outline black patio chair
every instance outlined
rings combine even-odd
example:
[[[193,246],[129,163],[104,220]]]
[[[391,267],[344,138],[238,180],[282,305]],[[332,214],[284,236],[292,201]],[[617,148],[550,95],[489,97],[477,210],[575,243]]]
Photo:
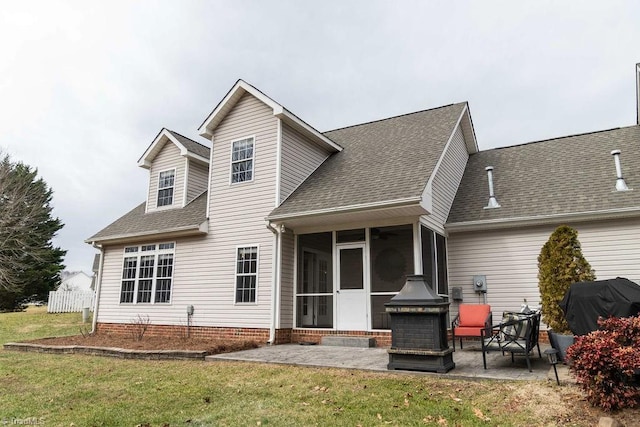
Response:
[[[525,313],[507,312],[503,312],[503,321],[489,329],[481,331],[482,349],[483,361],[484,369],[487,369],[486,360],[486,354],[490,351],[500,351],[503,355],[507,352],[511,354],[512,363],[516,362],[514,356],[518,354],[524,355],[526,359],[528,369],[531,373],[530,355],[536,347],[539,355],[542,359],[539,343],[540,312]]]

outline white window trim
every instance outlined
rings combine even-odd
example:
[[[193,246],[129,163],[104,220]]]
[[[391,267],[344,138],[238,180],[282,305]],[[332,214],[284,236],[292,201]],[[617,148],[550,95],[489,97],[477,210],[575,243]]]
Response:
[[[118,295],[119,305],[125,306],[142,305],[147,306],[156,305],[164,306],[171,305],[174,293],[175,285],[176,245],[176,241],[163,241],[156,243],[151,243],[136,245],[128,245],[123,248],[123,260],[120,275],[124,267],[124,260],[135,256],[137,259],[133,293],[133,302],[120,302],[122,294],[122,283],[124,280],[120,276],[120,287]],[[163,254],[173,254],[173,259],[171,281],[171,288],[170,297],[168,302],[155,302],[155,298],[157,279],[158,257]],[[154,261],[151,294],[151,298],[150,302],[137,302],[138,297],[140,261],[142,256],[147,256],[154,255]],[[155,244],[155,249],[152,251],[142,251],[142,247]],[[169,249],[159,249],[159,244],[173,244],[173,248]],[[133,247],[137,248],[137,252],[126,252],[126,249]]]
[[[232,140],[230,144],[229,161],[229,185],[233,186],[251,183],[255,180],[256,160],[256,139],[255,135],[251,135]],[[232,172],[233,158],[233,147],[234,143],[242,141],[247,139],[251,139],[253,143],[252,169],[251,180],[247,180],[239,182],[233,182],[232,179],[233,170]],[[247,159],[241,160],[246,161]]]
[[[245,244],[243,245],[237,245],[235,248],[233,262],[234,279],[233,284],[233,300],[235,306],[254,306],[258,305],[259,299],[259,292],[258,294],[259,287],[260,253],[260,244]],[[238,254],[238,250],[244,248],[253,248],[254,246],[256,249],[256,271],[255,275],[256,279],[255,301],[251,302],[238,302],[236,297],[237,293],[237,280],[238,276],[237,269]]]
[[[177,168],[171,168],[167,169],[158,171],[157,180],[156,192],[155,197],[156,204],[156,209],[166,209],[174,207],[176,204],[176,194],[177,172]],[[174,176],[174,181],[172,187],[166,187],[173,189],[172,196],[172,202],[173,203],[161,206],[158,204],[159,200],[159,192],[161,191],[160,184],[160,175],[165,172],[169,172],[173,170]]]

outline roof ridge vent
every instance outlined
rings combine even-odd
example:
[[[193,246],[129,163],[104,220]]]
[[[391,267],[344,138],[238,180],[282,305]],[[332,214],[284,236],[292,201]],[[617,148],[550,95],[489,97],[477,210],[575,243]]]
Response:
[[[494,194],[493,177],[493,166],[488,166],[484,169],[487,171],[487,175],[489,188],[489,198],[488,205],[484,209],[500,208],[502,206],[498,202]]]
[[[617,178],[615,187],[616,191],[629,191],[631,190],[627,185],[622,175],[621,165],[620,158],[621,150],[612,150],[610,154],[614,156]]]

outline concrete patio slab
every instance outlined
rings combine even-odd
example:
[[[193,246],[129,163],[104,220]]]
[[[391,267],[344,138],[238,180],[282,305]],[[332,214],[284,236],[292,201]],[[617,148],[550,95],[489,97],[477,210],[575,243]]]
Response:
[[[487,353],[487,369],[483,369],[482,353],[478,347],[469,346],[462,350],[458,349],[453,355],[453,360],[456,365],[454,369],[445,374],[440,374],[410,371],[387,371],[387,365],[389,358],[386,348],[360,348],[314,345],[285,344],[210,356],[205,357],[206,361],[237,361],[294,365],[299,366],[326,367],[402,373],[403,372],[451,377],[479,379],[522,380],[538,380],[555,379],[553,372],[545,357],[539,358],[536,353],[532,360],[532,372],[528,371],[524,357],[517,356],[513,365],[509,354],[504,356],[498,352]],[[542,346],[540,351],[544,351],[546,347]]]

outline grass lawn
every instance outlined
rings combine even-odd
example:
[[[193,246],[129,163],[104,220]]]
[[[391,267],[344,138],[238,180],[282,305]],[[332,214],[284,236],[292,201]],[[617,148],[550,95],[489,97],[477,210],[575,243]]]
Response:
[[[495,426],[596,425],[601,411],[588,407],[574,387],[556,387],[546,383],[467,381],[397,373],[381,373],[226,362],[162,361],[125,360],[77,355],[56,355],[0,351],[0,422],[37,421],[46,426],[261,426],[312,425],[383,426]],[[23,313],[0,314],[0,343],[49,336],[79,333],[81,314],[48,314],[41,308]]]

